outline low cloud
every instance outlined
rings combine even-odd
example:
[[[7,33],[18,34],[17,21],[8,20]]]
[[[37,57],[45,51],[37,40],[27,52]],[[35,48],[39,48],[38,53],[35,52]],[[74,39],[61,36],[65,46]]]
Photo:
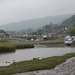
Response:
[[[6,24],[7,23],[19,21],[33,18],[36,18],[48,16],[59,15],[64,14],[75,13],[75,0],[0,0],[0,25]]]

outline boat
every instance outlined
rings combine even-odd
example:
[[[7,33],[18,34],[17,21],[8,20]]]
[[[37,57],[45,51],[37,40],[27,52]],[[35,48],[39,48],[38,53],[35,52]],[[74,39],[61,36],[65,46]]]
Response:
[[[72,36],[73,43],[75,43],[75,36]]]
[[[69,35],[65,37],[64,42],[66,45],[70,45],[74,42],[73,41]]]
[[[75,39],[74,37],[73,43],[75,43]]]

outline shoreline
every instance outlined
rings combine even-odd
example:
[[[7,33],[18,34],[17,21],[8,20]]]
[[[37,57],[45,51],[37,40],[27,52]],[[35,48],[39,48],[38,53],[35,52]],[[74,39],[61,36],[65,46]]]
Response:
[[[16,74],[15,75],[18,73],[31,72],[29,71],[33,72],[32,71],[44,70],[49,69],[47,70],[55,68],[56,66],[64,62],[68,59],[72,57],[75,57],[75,53],[70,53],[62,56],[57,56],[51,57],[40,59],[35,59],[27,61],[17,62],[15,62],[9,66],[4,66],[2,67],[1,65],[0,70],[0,75],[9,75],[14,74],[12,75]],[[25,75],[25,74],[24,73],[24,75]],[[35,75],[35,74],[34,73],[34,75]]]
[[[51,70],[41,70],[29,72],[22,73],[12,74],[15,75],[75,75],[75,57],[73,57],[66,60],[66,61],[60,64],[53,69]]]

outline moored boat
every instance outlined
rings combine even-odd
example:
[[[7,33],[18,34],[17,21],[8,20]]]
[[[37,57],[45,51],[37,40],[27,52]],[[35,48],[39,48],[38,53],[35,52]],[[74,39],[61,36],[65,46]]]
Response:
[[[75,39],[74,37],[73,43],[75,43]]]
[[[75,36],[72,36],[73,43],[75,43]]]
[[[73,41],[70,36],[66,36],[64,40],[64,42],[66,45],[70,45],[74,42]]]

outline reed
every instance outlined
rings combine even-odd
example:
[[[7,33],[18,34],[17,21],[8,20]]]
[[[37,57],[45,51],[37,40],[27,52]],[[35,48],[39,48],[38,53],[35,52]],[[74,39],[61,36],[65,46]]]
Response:
[[[15,49],[19,49],[30,48],[34,48],[34,44],[30,44],[20,43],[0,43],[0,52],[8,52],[15,51]]]
[[[0,45],[0,52],[11,52],[15,51],[15,49],[16,47],[12,45],[9,46],[5,45]]]
[[[30,44],[20,43],[14,43],[12,44],[16,46],[16,49],[20,49],[29,48],[34,48],[34,44]]]

